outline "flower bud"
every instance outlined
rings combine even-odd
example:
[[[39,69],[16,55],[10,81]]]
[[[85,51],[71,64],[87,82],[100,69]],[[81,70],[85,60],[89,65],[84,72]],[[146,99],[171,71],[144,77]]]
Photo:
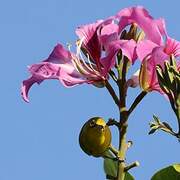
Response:
[[[139,86],[139,78],[140,70],[138,69],[132,76],[131,78],[127,80],[126,86],[128,87],[137,88],[135,87]]]
[[[151,88],[151,86],[148,75],[147,63],[147,59],[145,59],[142,63],[141,65],[139,77],[139,82],[140,86],[143,90],[149,92],[147,91],[151,91],[150,86]]]

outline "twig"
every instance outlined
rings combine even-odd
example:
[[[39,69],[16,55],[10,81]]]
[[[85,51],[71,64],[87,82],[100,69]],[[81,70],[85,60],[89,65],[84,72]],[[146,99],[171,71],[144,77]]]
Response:
[[[117,158],[118,156],[119,151],[111,145],[110,145],[109,149]]]
[[[128,115],[130,115],[136,107],[141,101],[145,96],[147,93],[146,91],[142,91],[136,98],[131,106],[128,111]]]
[[[115,180],[116,180],[116,178],[112,176],[108,175],[106,175],[106,179]]]
[[[140,165],[138,161],[136,161],[131,164],[125,167],[125,171],[127,171],[135,167],[138,167]]]
[[[115,119],[109,118],[108,122],[106,124],[109,126],[113,126],[114,125],[118,127],[119,127],[119,121],[118,123]]]
[[[119,106],[119,100],[114,90],[111,85],[107,80],[105,83],[105,85],[107,89],[111,95],[113,99],[117,106]]]

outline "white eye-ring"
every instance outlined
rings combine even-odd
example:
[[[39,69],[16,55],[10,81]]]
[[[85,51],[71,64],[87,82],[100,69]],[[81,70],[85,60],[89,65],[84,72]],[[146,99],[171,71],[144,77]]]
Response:
[[[94,127],[96,123],[95,122],[93,119],[90,123],[90,127]]]

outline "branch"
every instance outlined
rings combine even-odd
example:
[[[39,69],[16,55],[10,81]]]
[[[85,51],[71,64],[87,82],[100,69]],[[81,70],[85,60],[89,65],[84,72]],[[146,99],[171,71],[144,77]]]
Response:
[[[141,101],[145,96],[147,93],[146,91],[142,91],[136,98],[131,106],[128,111],[128,115],[130,115],[136,107]]]

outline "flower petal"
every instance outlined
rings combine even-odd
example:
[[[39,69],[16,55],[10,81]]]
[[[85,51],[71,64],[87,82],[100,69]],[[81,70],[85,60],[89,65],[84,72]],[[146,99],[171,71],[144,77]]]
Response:
[[[29,102],[28,97],[28,93],[31,87],[34,83],[36,83],[40,84],[43,80],[50,79],[59,79],[59,73],[60,67],[56,64],[49,63],[47,62],[42,62],[44,63],[37,64],[33,64],[33,65],[29,67],[29,71],[31,72],[32,76],[28,79],[23,81],[21,89],[21,93],[23,98],[26,102]]]
[[[105,74],[106,76],[110,69],[114,67],[115,63],[116,54],[121,50],[123,55],[128,57],[129,61],[130,60],[133,64],[136,58],[136,54],[135,52],[136,42],[133,40],[118,40],[110,43],[108,47],[108,55],[100,60],[100,61],[104,68],[103,72],[104,76]]]
[[[99,35],[100,42],[102,43],[105,48],[105,50],[107,46],[109,45],[107,44],[111,42],[119,39],[118,36],[118,32],[119,28],[117,24],[109,24],[103,27],[102,28]]]
[[[137,45],[136,51],[137,53],[138,58],[142,61],[150,54],[155,47],[158,47],[158,45],[149,40],[142,40],[144,41],[140,41]]]
[[[85,25],[81,26],[76,29],[76,33],[80,39],[84,38],[83,43],[83,47],[91,57],[92,59],[92,60],[96,61],[94,60],[99,60],[101,55],[101,47],[97,34],[97,29],[102,22],[102,20],[100,20],[95,23]]]
[[[57,64],[55,64],[47,62],[41,62],[43,63],[35,64],[31,65],[29,68],[30,73],[38,78],[43,80],[46,79],[58,79],[59,75],[60,66]]]
[[[49,56],[46,60],[43,61],[45,62],[49,62],[57,64],[61,63],[59,64],[61,64],[65,63],[70,62],[71,57],[71,53],[62,46],[64,45],[58,44],[54,47],[54,48],[50,55]]]
[[[60,71],[60,74],[59,79],[62,84],[66,87],[72,87],[76,85],[79,85],[83,83],[88,83],[89,81],[81,75],[79,74],[80,75],[76,75],[72,73],[72,74],[67,72],[67,71],[62,68]]]
[[[177,61],[177,66],[179,73],[180,71],[180,61]]]
[[[25,101],[28,102],[28,93],[31,87],[34,83],[38,83],[39,84],[43,81],[49,79],[55,79],[59,80],[60,76],[60,70],[62,69],[67,72],[66,73],[76,77],[81,73],[77,72],[73,65],[71,61],[71,55],[69,51],[65,50],[61,44],[57,44],[48,58],[42,62],[37,64],[34,64],[29,67],[29,72],[33,75],[28,79],[23,81],[21,89],[22,96]]]
[[[169,55],[173,54],[176,58],[177,57],[180,56],[180,42],[176,40],[169,37],[168,36],[166,43],[164,51],[166,53]]]
[[[21,87],[21,95],[24,100],[24,101],[29,102],[28,95],[28,93],[31,87],[34,83],[38,83],[39,84],[43,81],[33,76],[32,76],[28,79],[23,81]]]

